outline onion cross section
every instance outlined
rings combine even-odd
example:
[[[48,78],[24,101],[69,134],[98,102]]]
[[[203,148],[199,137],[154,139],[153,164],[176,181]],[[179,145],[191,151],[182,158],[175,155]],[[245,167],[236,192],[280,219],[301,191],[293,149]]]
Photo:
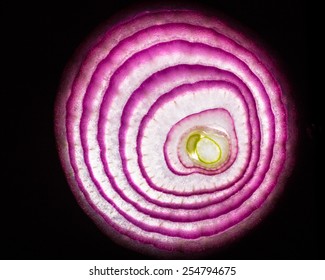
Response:
[[[82,208],[107,235],[124,246],[146,253],[158,255],[202,253],[224,245],[232,239],[243,234],[261,219],[283,185],[290,170],[290,159],[295,136],[291,129],[293,122],[288,111],[289,100],[282,74],[274,66],[265,51],[245,35],[219,19],[200,12],[187,10],[163,10],[140,13],[113,25],[106,25],[82,46],[65,73],[57,99],[55,111],[55,128],[58,149],[63,167],[72,190]]]

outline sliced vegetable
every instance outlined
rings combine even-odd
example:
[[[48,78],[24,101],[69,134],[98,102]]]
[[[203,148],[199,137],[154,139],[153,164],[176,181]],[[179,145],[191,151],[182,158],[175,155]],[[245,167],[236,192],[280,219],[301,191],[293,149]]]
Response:
[[[138,14],[113,26],[107,26],[104,32],[84,45],[73,59],[65,74],[56,104],[55,126],[58,149],[67,178],[76,197],[82,208],[106,234],[124,246],[149,254],[189,254],[195,252],[205,252],[223,245],[244,233],[262,218],[284,184],[290,169],[295,139],[294,127],[294,114],[288,111],[290,101],[283,77],[262,49],[244,35],[218,19],[197,11],[177,10],[162,10]]]

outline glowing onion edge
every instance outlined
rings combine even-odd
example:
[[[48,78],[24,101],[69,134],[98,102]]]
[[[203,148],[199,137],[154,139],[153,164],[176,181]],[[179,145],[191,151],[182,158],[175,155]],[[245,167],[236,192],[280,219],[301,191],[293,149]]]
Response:
[[[118,244],[145,254],[161,257],[198,255],[216,251],[223,246],[242,236],[265,217],[282,191],[294,165],[294,152],[297,137],[295,111],[289,92],[288,84],[264,49],[229,24],[200,12],[187,10],[163,10],[138,13],[116,23],[104,25],[81,46],[65,70],[55,106],[55,132],[60,159],[69,184],[79,204],[101,230]]]

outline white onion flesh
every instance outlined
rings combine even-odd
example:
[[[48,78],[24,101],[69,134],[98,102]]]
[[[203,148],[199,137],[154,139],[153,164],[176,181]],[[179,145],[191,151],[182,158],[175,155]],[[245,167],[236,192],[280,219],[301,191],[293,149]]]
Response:
[[[288,116],[288,101],[279,72],[272,65],[265,52],[252,41],[219,20],[194,11],[168,10],[142,13],[113,26],[108,26],[102,33],[85,44],[66,72],[56,104],[56,136],[62,163],[72,189],[82,207],[103,231],[118,242],[133,249],[154,254],[203,252],[226,243],[234,237],[242,234],[262,217],[275,195],[283,184],[287,173],[294,140],[290,127],[293,122]],[[193,152],[185,149],[192,132],[193,138]]]

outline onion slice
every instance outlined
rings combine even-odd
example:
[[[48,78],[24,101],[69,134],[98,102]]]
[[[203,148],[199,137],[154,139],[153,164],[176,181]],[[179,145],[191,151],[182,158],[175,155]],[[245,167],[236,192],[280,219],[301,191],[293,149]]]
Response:
[[[108,25],[84,44],[66,70],[55,107],[55,125],[57,144],[63,167],[72,190],[82,208],[107,235],[122,245],[144,253],[159,255],[178,255],[207,252],[227,243],[235,237],[241,236],[265,215],[285,183],[286,178],[291,169],[295,139],[294,124],[294,113],[287,109],[293,104],[288,95],[287,84],[264,50],[243,34],[218,19],[197,11],[181,10],[161,10],[141,13],[114,25]]]

